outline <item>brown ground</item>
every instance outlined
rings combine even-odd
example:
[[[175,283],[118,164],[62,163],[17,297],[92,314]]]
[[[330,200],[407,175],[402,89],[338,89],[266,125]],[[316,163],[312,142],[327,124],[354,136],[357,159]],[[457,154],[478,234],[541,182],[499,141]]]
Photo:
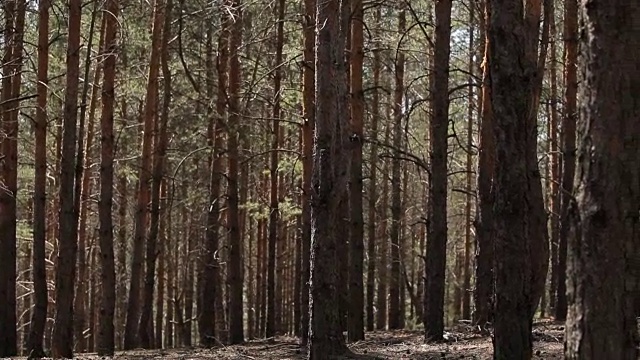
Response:
[[[423,344],[423,334],[419,331],[367,332],[367,340],[349,344],[350,349],[356,354],[357,359],[421,360],[460,359],[492,359],[491,338],[482,336],[469,326],[460,325],[448,332],[450,341],[440,344]],[[144,351],[140,350],[124,352],[118,352],[114,359],[165,359],[194,360],[199,359],[244,360],[260,359],[277,360],[299,360],[306,359],[306,350],[298,345],[297,339],[285,337],[268,340],[253,341],[241,346],[230,346],[213,349],[202,349],[198,348]],[[534,359],[563,359],[563,346],[562,342],[563,326],[544,321],[534,327]],[[97,357],[87,354],[86,356],[78,356],[78,359],[96,359]]]

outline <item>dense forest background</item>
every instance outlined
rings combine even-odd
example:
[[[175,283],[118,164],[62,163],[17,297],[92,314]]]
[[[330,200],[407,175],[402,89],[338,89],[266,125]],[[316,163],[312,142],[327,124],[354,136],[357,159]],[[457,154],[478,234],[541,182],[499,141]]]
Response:
[[[638,20],[640,11],[633,1],[587,1],[579,6],[577,0],[480,1],[326,0],[287,1],[113,0],[4,0],[0,14],[2,150],[0,212],[0,356],[52,354],[65,357],[84,352],[112,355],[114,350],[238,344],[250,339],[289,335],[327,347],[326,354],[344,351],[343,330],[349,341],[363,340],[367,330],[422,329],[428,341],[443,340],[445,328],[467,319],[482,333],[495,332],[496,359],[531,353],[532,318],[577,319],[594,282],[614,299],[600,305],[618,307],[625,327],[598,318],[618,341],[598,343],[629,349],[631,305],[633,255],[640,241],[638,227],[638,104],[624,94],[638,91]],[[611,114],[609,135],[593,135],[590,131],[605,131],[602,124],[577,128],[579,113],[588,125],[590,111],[578,109],[578,71],[595,90],[582,93],[584,103],[595,108],[600,98],[611,102],[597,78],[607,72],[605,59],[614,68],[608,89],[622,97],[617,106],[597,108],[599,114]],[[603,199],[625,199],[600,208],[636,213],[634,223],[598,222],[588,196],[575,198],[574,182]],[[586,164],[599,161],[577,156],[580,144],[610,150],[597,175]],[[590,230],[619,228],[608,248],[588,236]],[[585,37],[584,60],[578,63],[579,17]],[[608,174],[623,182],[595,191],[587,184],[610,184]],[[585,329],[592,325],[569,320],[567,328]],[[600,45],[609,56],[588,57]]]

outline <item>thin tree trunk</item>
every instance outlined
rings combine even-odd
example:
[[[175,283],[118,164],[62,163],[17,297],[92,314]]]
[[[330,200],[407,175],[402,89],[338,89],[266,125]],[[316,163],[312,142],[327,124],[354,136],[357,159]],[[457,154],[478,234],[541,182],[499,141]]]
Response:
[[[351,69],[350,73],[351,101],[351,119],[353,136],[355,141],[351,162],[349,193],[350,215],[351,221],[349,243],[349,300],[348,323],[348,337],[350,341],[364,340],[364,292],[363,283],[364,235],[363,202],[362,194],[363,188],[362,159],[363,155],[364,119],[364,96],[363,85],[364,37],[363,33],[364,25],[364,19],[363,0],[353,0],[352,4],[351,43]]]
[[[313,134],[315,127],[315,105],[314,92],[315,86],[314,72],[315,56],[314,52],[315,40],[315,16],[316,0],[304,0],[305,20],[303,24],[304,47],[303,58],[304,63],[303,74],[303,116],[304,120],[302,128],[303,136],[303,162],[302,199],[301,203],[302,209],[302,276],[301,303],[301,341],[303,345],[307,345],[309,334],[309,290],[310,268],[311,228],[311,210],[310,206],[311,190],[313,139]]]
[[[278,149],[280,145],[281,88],[282,70],[282,66],[281,68],[284,37],[284,24],[285,0],[279,0],[277,6],[276,46],[275,53],[274,90],[272,132],[272,147],[270,155],[270,204],[269,219],[268,252],[267,291],[267,312],[266,337],[273,337],[277,332],[283,330],[276,326],[277,321],[276,316],[276,301],[281,298],[276,299],[276,248],[278,237],[279,208],[278,189]]]
[[[143,295],[143,306],[138,330],[141,347],[149,348],[154,346],[152,342],[154,338],[153,331],[153,299],[156,271],[156,259],[158,255],[157,245],[160,221],[160,190],[163,176],[168,134],[167,128],[171,101],[171,73],[168,66],[169,56],[168,44],[171,33],[171,22],[172,0],[166,0],[163,11],[163,25],[160,58],[163,80],[163,97],[162,110],[159,121],[155,120],[154,131],[155,141],[152,172],[150,227],[147,241],[146,256],[146,272]]]
[[[573,196],[574,176],[576,165],[576,128],[577,106],[577,89],[578,85],[577,76],[578,42],[578,0],[565,0],[564,15],[564,32],[563,36],[565,44],[565,79],[564,110],[562,122],[561,140],[562,146],[562,177],[560,193],[561,200],[558,247],[557,283],[556,298],[555,319],[562,321],[567,318],[567,296],[566,292],[567,270],[567,248],[570,232],[570,219],[569,215],[570,203]]]
[[[493,245],[494,239],[494,228],[493,205],[494,199],[493,182],[495,163],[495,142],[493,130],[493,118],[491,102],[491,81],[489,65],[490,57],[490,40],[485,30],[482,84],[482,92],[480,133],[478,163],[477,190],[478,203],[477,201],[475,225],[476,229],[476,259],[474,301],[475,310],[473,316],[473,323],[483,328],[493,317],[493,292],[494,286],[493,281],[494,267],[493,269],[494,253]],[[485,6],[484,27],[488,27],[490,19],[490,2],[486,0]]]
[[[470,286],[471,282],[471,275],[472,237],[472,192],[473,176],[472,172],[473,160],[473,132],[474,124],[473,120],[474,114],[474,89],[473,80],[475,69],[475,40],[475,2],[471,1],[469,8],[469,62],[468,67],[469,75],[468,98],[467,128],[466,167],[466,190],[465,213],[465,224],[464,261],[463,268],[464,274],[462,290],[462,319],[470,319],[471,290]]]
[[[367,251],[368,258],[367,267],[367,278],[366,291],[367,295],[366,306],[367,331],[374,331],[374,308],[375,286],[375,280],[377,256],[376,251],[376,232],[377,218],[376,209],[377,197],[378,147],[377,143],[379,117],[379,91],[378,91],[380,72],[380,51],[376,49],[373,53],[373,89],[371,109],[372,116],[370,140],[371,138],[370,172],[368,194],[368,213],[367,234],[368,238]],[[376,9],[376,20],[379,20],[380,11]]]
[[[431,174],[429,192],[428,228],[425,275],[424,312],[425,336],[426,340],[439,340],[443,338],[444,324],[444,309],[446,258],[447,228],[447,149],[449,114],[449,99],[448,95],[451,24],[451,12],[452,2],[448,0],[439,0],[435,6],[435,38],[433,79],[431,83],[432,105],[432,115],[430,123],[430,162]]]
[[[219,244],[220,202],[220,187],[222,171],[222,157],[218,154],[222,153],[224,120],[226,109],[226,98],[228,51],[228,20],[225,16],[218,40],[218,52],[216,65],[218,82],[215,115],[211,109],[209,143],[213,151],[210,164],[209,205],[207,217],[207,227],[205,233],[205,244],[202,256],[203,270],[201,277],[200,295],[202,304],[214,304],[210,306],[205,306],[199,310],[198,321],[199,326],[200,344],[206,347],[215,345],[216,313],[221,311],[217,306],[216,298],[222,293],[218,283],[219,275],[219,266],[216,256]],[[207,31],[207,64],[208,70],[207,80],[209,97],[213,97],[214,90],[213,75],[213,30],[210,26]]]
[[[231,26],[229,45],[230,52],[229,65],[229,120],[228,147],[229,151],[227,180],[228,180],[227,196],[228,202],[229,252],[229,262],[227,278],[227,285],[229,289],[229,343],[238,344],[244,342],[243,323],[243,263],[242,256],[243,244],[240,232],[240,226],[238,196],[238,170],[239,165],[238,140],[240,125],[240,111],[239,104],[240,100],[241,70],[239,60],[239,53],[242,40],[242,13],[241,0],[232,0],[231,5],[233,9],[235,21]]]
[[[558,258],[559,220],[560,203],[559,190],[560,178],[558,135],[558,112],[557,65],[557,54],[555,17],[550,18],[551,44],[551,50],[549,65],[551,96],[549,133],[550,141],[549,147],[550,179],[549,204],[550,222],[549,226],[550,230],[550,237],[549,241],[551,253],[551,269],[550,273],[551,277],[550,282],[548,298],[549,308],[551,312],[555,312],[555,306],[557,286]]]
[[[75,166],[74,201],[74,207],[78,213],[78,227],[77,231],[78,241],[78,256],[76,284],[74,303],[74,334],[76,341],[76,351],[80,353],[85,351],[86,342],[83,335],[86,321],[86,284],[85,280],[87,275],[86,246],[86,233],[87,213],[89,208],[90,186],[90,175],[89,166],[85,166],[90,158],[89,151],[93,142],[93,134],[95,119],[95,112],[90,115],[86,131],[86,141],[84,140],[85,132],[85,124],[89,83],[88,79],[90,74],[95,24],[98,12],[98,5],[96,1],[92,10],[83,76],[83,89],[82,89],[78,131],[78,148]],[[99,80],[101,66],[97,62],[94,73],[93,90]],[[97,99],[97,91],[92,91],[92,96],[90,102],[90,109],[95,109]],[[99,50],[102,46],[104,27],[100,27]]]
[[[142,276],[142,268],[144,256],[143,251],[147,238],[147,225],[149,214],[148,207],[150,200],[151,156],[153,137],[153,126],[156,116],[160,56],[164,15],[162,0],[155,0],[153,7],[153,23],[150,62],[143,117],[144,121],[142,145],[139,175],[139,187],[137,197],[133,245],[133,254],[132,254],[129,292],[125,330],[124,350],[132,349],[139,345],[140,340],[144,343],[144,339],[137,338],[145,332],[147,328],[139,329],[140,313],[140,284]]]
[[[400,329],[400,284],[402,280],[400,269],[400,233],[402,212],[401,201],[401,175],[400,171],[401,161],[400,157],[402,144],[402,123],[404,116],[403,106],[405,57],[403,51],[401,50],[396,53],[395,70],[395,83],[393,113],[393,146],[394,156],[391,167],[391,214],[392,218],[390,231],[391,245],[391,268],[389,286],[389,302],[388,315],[389,329]],[[406,29],[406,18],[405,11],[401,10],[398,17],[398,33],[403,34]]]
[[[169,254],[167,250],[166,223],[166,212],[167,182],[164,178],[162,181],[159,198],[160,200],[160,207],[163,212],[159,220],[159,231],[158,235],[159,239],[158,248],[158,269],[157,273],[158,285],[158,291],[156,299],[155,328],[155,346],[160,349],[164,348],[163,343],[163,335],[165,311],[165,297],[167,265],[167,258]]]
[[[116,286],[114,248],[113,223],[112,218],[114,174],[113,168],[114,158],[114,139],[113,126],[115,94],[114,93],[116,68],[117,30],[119,7],[118,0],[108,0],[106,4],[105,23],[104,53],[106,57],[104,64],[104,78],[102,92],[101,143],[100,188],[99,219],[100,223],[99,237],[101,270],[100,274],[102,290],[100,299],[99,324],[97,343],[97,351],[99,356],[112,356],[115,349],[115,336],[114,319],[116,303]]]
[[[74,288],[76,271],[77,241],[77,213],[74,198],[74,175],[77,140],[76,134],[77,130],[78,88],[80,54],[81,0],[70,0],[68,5],[69,15],[69,21],[66,68],[66,86],[63,121],[63,134],[61,158],[59,226],[59,247],[57,259],[56,284],[56,294],[55,298],[56,310],[52,352],[54,357],[72,357],[73,347],[73,310]]]
[[[381,175],[382,187],[382,197],[379,211],[381,218],[379,224],[380,226],[378,239],[380,239],[378,255],[378,270],[377,309],[376,330],[383,330],[387,328],[388,287],[389,281],[388,277],[389,269],[389,258],[388,253],[389,238],[387,233],[388,223],[388,215],[387,211],[388,207],[389,189],[389,162],[383,163],[383,170]],[[391,136],[391,126],[387,124],[385,132],[385,137],[384,144],[388,144]],[[386,114],[388,119],[390,116],[390,102],[388,102]]]
[[[27,353],[30,358],[37,358],[44,357],[43,340],[47,314],[48,302],[46,267],[46,204],[47,198],[46,194],[47,150],[47,114],[49,47],[48,39],[49,31],[49,16],[50,0],[41,0],[38,6],[38,68],[37,72],[38,82],[37,89],[38,95],[37,100],[35,128],[35,163],[33,227],[34,238],[33,242],[32,273],[34,292],[34,307],[29,328],[29,338],[27,342]]]

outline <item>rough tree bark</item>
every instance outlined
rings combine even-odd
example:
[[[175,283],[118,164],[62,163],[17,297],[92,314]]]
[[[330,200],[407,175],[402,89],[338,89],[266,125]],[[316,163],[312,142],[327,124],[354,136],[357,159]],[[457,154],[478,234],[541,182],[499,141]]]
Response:
[[[576,196],[570,203],[570,220],[574,234],[569,239],[568,275],[568,296],[570,305],[568,311],[565,346],[565,359],[638,359],[638,340],[636,316],[639,285],[639,273],[638,248],[640,239],[640,100],[637,96],[640,90],[640,70],[637,65],[640,54],[640,9],[636,1],[626,0],[602,1],[590,0],[580,2],[580,51],[583,62],[580,66],[580,97],[578,134],[580,134],[577,174],[575,178]]]
[[[449,98],[448,91],[452,0],[438,0],[435,6],[435,39],[433,79],[431,83],[432,113],[429,130],[430,136],[430,159],[431,177],[429,183],[429,202],[427,248],[425,272],[424,309],[425,340],[442,340],[444,329],[444,309],[447,229],[447,152],[449,113]]]
[[[100,185],[99,218],[100,226],[99,234],[100,256],[101,263],[100,272],[102,292],[99,315],[99,326],[97,342],[97,351],[99,356],[112,356],[115,348],[115,335],[114,320],[116,301],[116,287],[112,207],[113,203],[114,163],[114,137],[113,126],[115,94],[114,93],[117,55],[117,29],[119,9],[118,0],[108,0],[106,4],[105,19],[105,32],[103,53],[105,57],[104,64],[104,77],[102,91],[101,144]]]
[[[315,133],[311,199],[312,247],[311,252],[310,303],[309,360],[327,359],[348,352],[340,324],[339,308],[335,305],[338,298],[337,289],[336,249],[339,233],[336,225],[343,214],[339,213],[341,201],[346,191],[348,179],[348,152],[349,136],[346,130],[349,121],[343,116],[346,107],[346,77],[344,63],[344,44],[345,40],[340,31],[341,12],[339,0],[322,0],[317,3],[316,10],[315,106],[316,116],[316,129]]]
[[[69,15],[69,21],[66,68],[66,83],[65,100],[63,112],[63,131],[61,157],[59,195],[60,199],[58,239],[59,247],[57,258],[55,299],[56,308],[55,323],[53,334],[52,352],[54,357],[71,357],[74,345],[73,336],[73,306],[77,248],[76,225],[77,212],[74,205],[74,178],[77,137],[78,84],[79,80],[81,9],[82,5],[80,0],[70,0],[68,5]]]

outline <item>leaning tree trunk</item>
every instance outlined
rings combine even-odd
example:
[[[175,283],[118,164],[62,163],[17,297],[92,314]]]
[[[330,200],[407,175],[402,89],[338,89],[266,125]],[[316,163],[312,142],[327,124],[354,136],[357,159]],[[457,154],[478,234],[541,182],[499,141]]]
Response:
[[[570,204],[570,216],[575,236],[570,237],[568,264],[568,296],[570,305],[568,313],[565,346],[565,359],[636,359],[638,355],[638,338],[636,321],[640,263],[638,255],[640,239],[640,101],[637,96],[640,84],[640,69],[637,64],[640,53],[640,7],[633,0],[616,0],[607,2],[583,1],[580,7],[582,22],[580,47],[583,61],[580,68],[580,81],[579,134],[578,167],[575,179],[576,191],[575,201]]]
[[[162,0],[155,0],[154,6],[152,38],[150,62],[144,109],[144,120],[142,146],[139,175],[139,186],[136,206],[133,251],[131,263],[131,272],[125,329],[124,349],[131,349],[137,347],[139,339],[139,330],[138,326],[140,311],[140,281],[142,277],[143,252],[147,237],[147,225],[149,214],[148,207],[150,199],[151,162],[151,153],[153,138],[153,124],[156,117],[158,76],[159,76],[160,51],[163,22],[163,11]]]

